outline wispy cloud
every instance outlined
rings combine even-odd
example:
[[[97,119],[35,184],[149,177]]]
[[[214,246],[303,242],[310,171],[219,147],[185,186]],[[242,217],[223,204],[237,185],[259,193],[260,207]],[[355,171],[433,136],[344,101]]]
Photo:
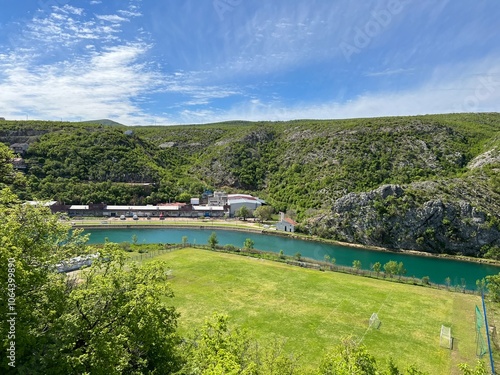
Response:
[[[257,121],[264,120],[281,121],[295,119],[333,119],[426,114],[472,112],[497,112],[500,95],[500,59],[492,59],[486,62],[476,62],[451,69],[443,66],[435,69],[434,78],[415,88],[384,92],[367,93],[346,101],[303,102],[293,106],[288,106],[278,102],[266,102],[258,100],[249,100],[241,102],[227,111],[183,111],[177,120],[184,123],[213,122],[240,119]]]
[[[76,120],[109,117],[125,123],[141,123],[150,122],[151,116],[145,113],[138,104],[148,94],[157,90],[162,79],[161,75],[150,66],[144,58],[151,48],[149,44],[140,40],[132,41],[120,41],[121,24],[128,21],[127,17],[135,17],[137,13],[127,9],[120,14],[100,15],[93,17],[84,17],[84,10],[66,5],[62,7],[53,7],[52,12],[46,15],[37,15],[27,26],[17,45],[11,45],[8,53],[0,55],[0,107],[5,117],[18,118],[27,115],[32,118]],[[47,54],[48,50],[62,49],[66,52],[69,48],[78,54]]]
[[[95,17],[100,20],[107,21],[113,23],[119,23],[127,21],[129,21],[128,19],[115,14],[113,15],[96,15]]]
[[[92,0],[86,4],[60,0],[45,3],[43,9],[33,12],[28,22],[1,20],[0,41],[0,115],[9,118],[31,117],[74,120],[107,117],[129,124],[146,123],[177,123],[209,122],[234,119],[257,120],[285,120],[297,118],[338,118],[445,112],[498,110],[498,35],[495,16],[499,7],[495,2],[483,2],[467,8],[449,0],[437,4],[431,0],[379,0],[372,2],[313,0],[258,2],[230,2],[232,7],[220,18],[212,1],[146,2],[135,0],[121,3]],[[353,45],[357,50],[346,59],[345,44]]]
[[[369,72],[365,73],[365,76],[369,77],[373,77],[390,76],[402,74],[412,73],[414,72],[414,68],[410,68],[406,69],[402,68],[398,68],[396,69],[386,69],[382,71],[376,72]]]

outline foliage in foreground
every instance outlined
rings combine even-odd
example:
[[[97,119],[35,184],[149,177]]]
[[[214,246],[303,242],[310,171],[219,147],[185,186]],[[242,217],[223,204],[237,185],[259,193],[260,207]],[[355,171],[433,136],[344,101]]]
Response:
[[[2,281],[7,279],[7,262],[14,263],[15,304],[9,306],[4,296],[8,295],[7,285],[2,282],[0,292],[2,297],[1,314],[6,317],[7,311],[17,312],[15,324],[15,368],[9,367],[3,356],[1,365],[2,373],[39,374],[141,374],[153,371],[164,374],[172,373],[181,368],[180,357],[177,350],[179,341],[176,331],[177,315],[174,309],[161,302],[163,298],[173,296],[166,282],[166,265],[155,263],[140,267],[127,263],[126,268],[124,254],[114,244],[106,244],[94,264],[73,277],[56,271],[54,265],[72,256],[86,252],[85,240],[43,209],[26,205],[14,204],[0,206],[3,224],[0,228],[0,254]],[[6,338],[9,327],[4,320],[1,329],[1,336]],[[7,343],[5,339],[2,343],[2,353],[7,352]],[[8,191],[2,190],[5,203]]]
[[[247,332],[238,328],[232,330],[229,326],[227,316],[216,314],[211,319],[206,321],[202,328],[182,343],[182,350],[185,354],[186,362],[179,375],[215,375],[230,374],[253,375],[301,375],[305,374],[318,375],[425,375],[426,373],[419,370],[414,365],[410,365],[404,370],[399,369],[391,359],[386,365],[381,365],[368,351],[366,347],[350,337],[345,338],[342,342],[327,353],[317,370],[306,370],[300,367],[297,357],[285,353],[282,342],[272,339],[267,347],[263,347],[252,340]],[[483,362],[478,361],[475,368],[463,363],[458,366],[464,375],[484,375],[488,373]]]

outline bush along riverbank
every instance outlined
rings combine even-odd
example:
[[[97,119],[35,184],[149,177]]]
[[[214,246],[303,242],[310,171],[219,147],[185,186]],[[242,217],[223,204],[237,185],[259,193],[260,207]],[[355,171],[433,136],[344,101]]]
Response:
[[[247,247],[239,247],[232,245],[219,246],[218,244],[207,245],[191,244],[187,242],[179,244],[136,244],[129,242],[123,242],[118,245],[125,251],[130,253],[129,261],[143,262],[171,251],[187,248],[203,249],[204,250],[231,254],[276,262],[285,263],[292,266],[317,270],[321,272],[339,272],[364,277],[385,280],[391,282],[414,285],[416,286],[433,288],[455,292],[473,294],[480,294],[485,288],[484,280],[478,280],[476,290],[467,289],[464,281],[459,285],[451,285],[451,280],[448,278],[444,279],[444,284],[431,282],[427,276],[420,278],[406,276],[406,271],[403,262],[390,261],[383,264],[377,262],[371,266],[370,270],[362,269],[359,261],[354,261],[352,267],[337,265],[334,259],[327,257],[322,261],[306,258],[299,253],[294,254],[293,256],[285,255],[283,250],[278,253],[255,249],[251,246]],[[97,249],[103,245],[92,245]]]

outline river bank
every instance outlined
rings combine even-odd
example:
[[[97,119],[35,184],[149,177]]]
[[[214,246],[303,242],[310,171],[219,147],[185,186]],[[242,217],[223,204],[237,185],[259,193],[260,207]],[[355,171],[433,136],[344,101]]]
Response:
[[[157,229],[176,228],[196,229],[205,230],[228,230],[242,232],[255,233],[308,241],[340,246],[357,249],[364,249],[388,253],[405,254],[416,256],[446,259],[496,266],[500,266],[500,261],[482,258],[476,258],[459,255],[431,253],[413,250],[403,249],[395,249],[366,245],[337,241],[295,232],[293,233],[277,231],[274,227],[269,224],[262,224],[254,221],[207,219],[202,220],[187,218],[168,218],[164,220],[149,220],[145,219],[133,220],[129,218],[125,220],[114,219],[112,220],[98,220],[92,218],[90,219],[71,220],[72,227],[90,230],[95,229],[130,229],[134,228],[141,229],[146,229],[159,228]]]

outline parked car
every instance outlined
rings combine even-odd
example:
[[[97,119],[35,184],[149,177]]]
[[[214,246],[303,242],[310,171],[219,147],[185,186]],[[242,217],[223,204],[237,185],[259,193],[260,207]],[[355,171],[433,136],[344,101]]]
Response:
[[[120,215],[120,220],[126,220],[126,219],[125,215]]]
[[[132,218],[134,219],[132,220],[138,220],[138,217],[135,213]]]

